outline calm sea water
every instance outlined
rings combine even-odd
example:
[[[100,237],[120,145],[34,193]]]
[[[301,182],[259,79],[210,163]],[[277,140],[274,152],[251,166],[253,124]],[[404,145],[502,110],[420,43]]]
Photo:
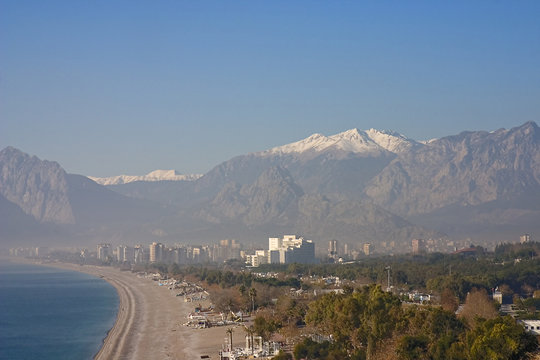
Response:
[[[11,263],[3,261],[0,265],[0,359],[20,360],[27,359],[57,360],[62,359],[92,359],[100,348],[103,340],[115,321],[119,301],[115,289],[105,281],[86,274],[39,266]]]

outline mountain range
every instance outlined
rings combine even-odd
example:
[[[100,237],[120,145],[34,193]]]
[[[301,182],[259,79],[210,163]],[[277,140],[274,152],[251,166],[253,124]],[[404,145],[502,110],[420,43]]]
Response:
[[[235,157],[218,165],[203,175],[182,175],[172,171],[157,171],[141,177],[90,178],[66,173],[58,163],[41,160],[10,147],[0,151],[0,211],[7,215],[2,219],[0,239],[4,244],[31,242],[45,234],[67,243],[96,241],[146,243],[157,240],[164,242],[213,242],[225,238],[264,244],[268,237],[289,233],[303,234],[324,246],[330,238],[357,246],[368,241],[380,252],[409,252],[412,238],[428,239],[433,249],[443,249],[462,241],[489,245],[502,241],[515,241],[521,233],[540,234],[540,131],[533,121],[518,127],[493,131],[471,131],[424,142],[419,142],[390,131],[352,129],[332,136],[314,134],[305,139],[264,151]]]
[[[155,170],[145,175],[139,176],[125,175],[121,175],[110,177],[95,177],[89,176],[88,178],[101,185],[116,185],[125,184],[138,181],[150,182],[161,181],[191,181],[196,180],[202,176],[201,174],[190,174],[188,175],[180,174],[175,170]]]

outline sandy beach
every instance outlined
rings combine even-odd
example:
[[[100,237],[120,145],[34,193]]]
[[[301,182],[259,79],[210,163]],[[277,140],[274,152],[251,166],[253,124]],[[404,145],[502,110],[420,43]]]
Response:
[[[101,349],[95,358],[99,360],[126,359],[200,359],[205,354],[211,359],[219,359],[218,353],[226,336],[226,327],[217,327],[206,329],[194,329],[182,326],[187,320],[186,315],[193,310],[195,303],[187,303],[183,301],[183,297],[177,297],[175,292],[164,286],[158,286],[157,282],[114,268],[65,264],[54,264],[54,266],[86,273],[103,278],[115,287],[119,295],[120,301],[119,310],[115,324],[108,334]],[[243,345],[245,333],[240,326],[234,330],[233,339],[235,346]]]

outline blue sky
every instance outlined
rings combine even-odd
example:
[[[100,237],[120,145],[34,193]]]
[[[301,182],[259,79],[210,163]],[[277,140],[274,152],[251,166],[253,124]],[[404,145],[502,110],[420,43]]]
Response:
[[[68,172],[97,176],[146,173],[156,169],[176,169],[184,173],[203,173],[231,157],[296,141],[317,132],[329,135],[351,129],[391,129],[418,140],[455,134],[465,130],[495,130],[540,120],[540,1],[532,1],[80,1],[49,1],[0,0],[0,148],[10,145],[41,158],[58,161]]]

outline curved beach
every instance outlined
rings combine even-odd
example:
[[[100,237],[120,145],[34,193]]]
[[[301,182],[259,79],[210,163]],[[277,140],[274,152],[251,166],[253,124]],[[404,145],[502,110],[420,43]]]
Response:
[[[189,360],[205,358],[218,359],[221,346],[227,336],[226,331],[227,327],[216,327],[204,329],[196,329],[183,326],[187,321],[187,315],[194,310],[194,303],[185,303],[182,297],[177,297],[175,291],[171,291],[165,286],[158,286],[157,282],[137,275],[128,271],[121,271],[116,268],[87,265],[82,266],[68,263],[38,263],[21,259],[10,259],[19,262],[47,266],[85,273],[104,279],[116,288],[119,298],[119,305],[116,321],[103,341],[103,345],[94,358],[98,360],[131,359],[139,360],[156,359],[168,359]],[[241,327],[234,326],[234,347],[244,345],[244,332]],[[203,301],[204,307],[209,304]]]
[[[210,344],[205,339],[203,347],[200,340],[202,332],[188,328],[182,325],[186,320],[186,315],[191,310],[191,304],[184,303],[182,298],[175,296],[174,292],[148,279],[138,277],[130,272],[123,272],[114,268],[87,266],[81,266],[66,264],[55,264],[55,266],[86,273],[103,278],[115,287],[118,293],[120,302],[116,322],[104,340],[103,346],[94,358],[100,360],[111,359],[200,359],[201,355]],[[222,341],[221,336],[216,339],[210,339],[211,346],[217,352]]]

